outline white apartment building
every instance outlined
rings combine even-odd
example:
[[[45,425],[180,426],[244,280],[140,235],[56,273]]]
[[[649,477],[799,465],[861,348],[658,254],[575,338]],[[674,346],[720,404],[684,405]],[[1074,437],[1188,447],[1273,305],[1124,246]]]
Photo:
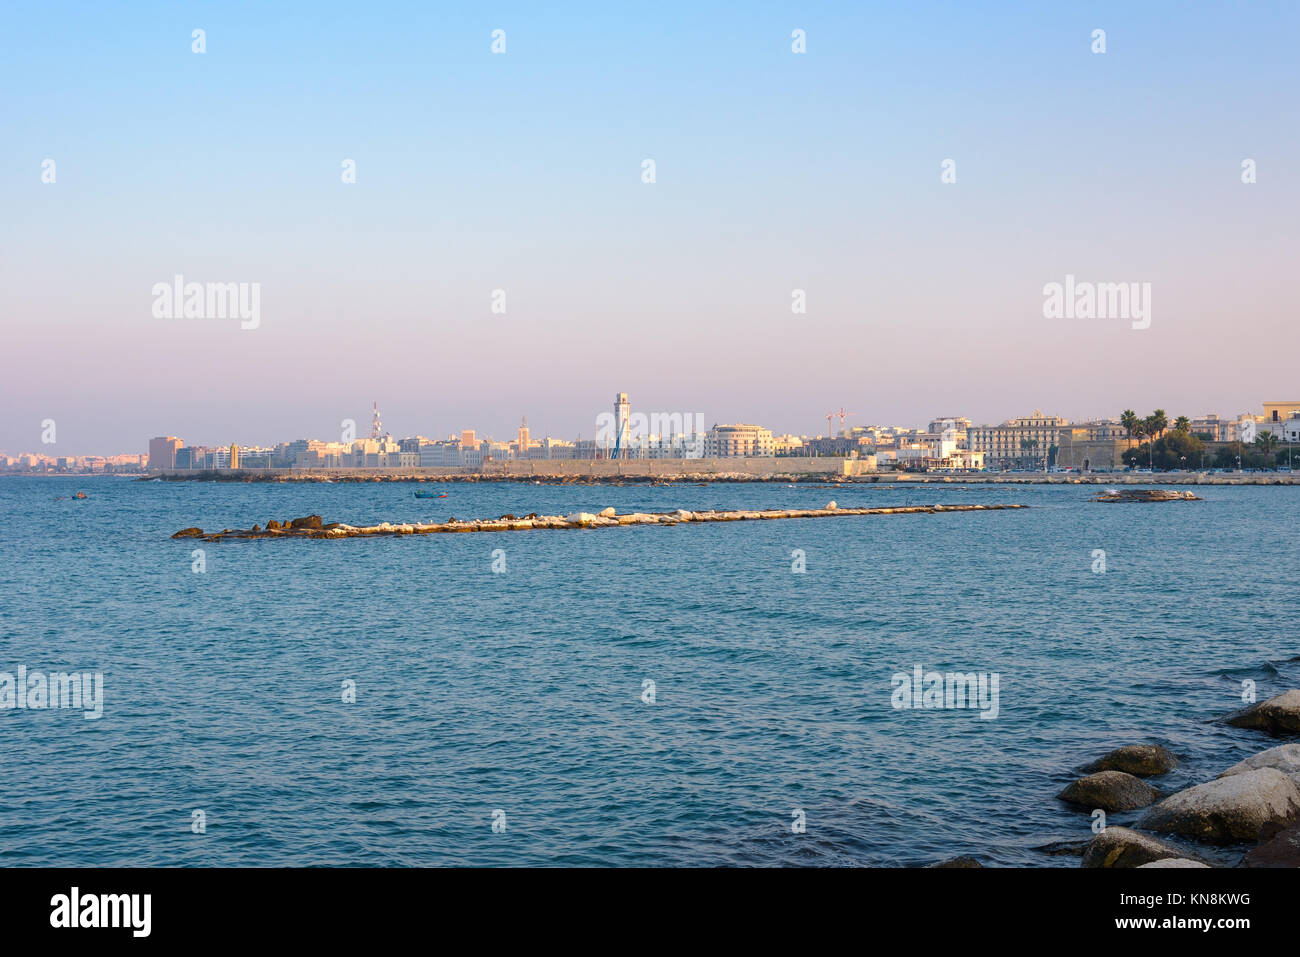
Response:
[[[715,424],[705,435],[704,456],[708,458],[745,457],[772,457],[775,453],[775,445],[772,432],[768,429],[752,424]]]

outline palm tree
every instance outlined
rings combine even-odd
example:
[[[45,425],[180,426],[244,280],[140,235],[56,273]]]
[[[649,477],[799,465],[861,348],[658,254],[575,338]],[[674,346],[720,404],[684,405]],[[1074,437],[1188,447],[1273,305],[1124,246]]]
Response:
[[[1254,445],[1264,457],[1265,466],[1280,444],[1276,434],[1269,432],[1260,432],[1254,440]]]
[[[1125,409],[1119,420],[1121,425],[1126,429],[1130,442],[1140,430],[1141,421],[1132,409]]]
[[[1174,424],[1175,430],[1190,434],[1190,420],[1186,415],[1177,417]]]
[[[1148,419],[1152,427],[1152,433],[1154,437],[1160,437],[1168,427],[1169,423],[1164,409],[1156,409]]]

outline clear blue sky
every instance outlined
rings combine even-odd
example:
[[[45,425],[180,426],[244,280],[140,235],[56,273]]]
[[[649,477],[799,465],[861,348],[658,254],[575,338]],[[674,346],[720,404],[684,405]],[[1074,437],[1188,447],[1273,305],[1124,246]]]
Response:
[[[510,433],[525,413],[535,434],[590,435],[617,390],[630,392],[634,409],[702,412],[708,421],[757,421],[778,431],[815,432],[843,404],[863,423],[922,424],[941,413],[994,421],[1040,408],[1075,418],[1162,406],[1172,414],[1232,413],[1296,393],[1296,242],[1300,173],[1296,3],[524,4],[53,3],[9,5],[0,32],[0,450],[68,454],[143,449],[149,435],[178,434],[191,443],[265,443],[308,435],[335,439],[342,418],[365,419],[374,398],[396,434]],[[151,286],[180,272],[187,280],[260,282],[261,326],[153,318]],[[1084,280],[1152,283],[1152,328],[1134,331],[1126,321],[1044,319],[1042,287],[1070,273]],[[58,449],[39,445],[44,418],[58,422]],[[807,290],[808,314],[790,313],[792,289]],[[1240,183],[1242,159],[1257,161],[1258,183]],[[940,183],[942,160],[956,160],[957,183]],[[807,31],[807,54],[791,53],[793,29]],[[495,28],[506,30],[506,55],[489,52]],[[342,160],[356,160],[357,183],[340,182]],[[192,29],[205,29],[207,53],[191,53]],[[488,309],[496,288],[506,290],[506,316]],[[57,183],[41,183],[42,160],[56,160]],[[644,158],[656,160],[657,183],[640,182]],[[1095,28],[1106,30],[1107,53],[1090,53]]]

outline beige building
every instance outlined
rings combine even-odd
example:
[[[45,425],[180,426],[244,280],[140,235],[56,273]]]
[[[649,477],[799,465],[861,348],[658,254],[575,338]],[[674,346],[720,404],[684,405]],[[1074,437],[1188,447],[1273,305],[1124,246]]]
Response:
[[[183,441],[179,438],[172,436],[151,438],[149,445],[149,467],[155,469],[174,469],[176,465],[176,453],[183,445]]]
[[[1263,402],[1264,419],[1265,425],[1274,425],[1286,422],[1300,417],[1300,400],[1288,402]]]
[[[1233,421],[1224,419],[1216,414],[1208,414],[1191,420],[1191,434],[1196,435],[1204,435],[1209,436],[1209,441],[1218,442],[1226,442],[1231,440],[1235,434],[1236,425]]]
[[[1126,429],[1116,421],[1108,421],[1085,423],[1060,429],[1056,462],[1058,467],[1082,470],[1105,470],[1124,468],[1123,454],[1138,444],[1137,440],[1129,438]]]
[[[716,424],[706,433],[704,454],[705,458],[738,457],[774,457],[775,442],[771,431],[760,426],[748,424]]]
[[[1015,468],[1040,469],[1049,464],[1060,441],[1061,432],[1069,424],[1065,418],[1047,415],[1037,410],[1031,415],[1014,419],[997,426],[982,425],[969,427],[967,446],[971,451],[982,452],[989,467],[1000,469]]]

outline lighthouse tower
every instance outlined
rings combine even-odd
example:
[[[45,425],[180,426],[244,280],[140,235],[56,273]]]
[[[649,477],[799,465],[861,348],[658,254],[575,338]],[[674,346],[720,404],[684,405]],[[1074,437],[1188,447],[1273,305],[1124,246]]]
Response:
[[[619,392],[616,397],[614,405],[614,411],[616,431],[616,442],[611,458],[619,458],[628,441],[629,435],[630,405],[627,393]]]

